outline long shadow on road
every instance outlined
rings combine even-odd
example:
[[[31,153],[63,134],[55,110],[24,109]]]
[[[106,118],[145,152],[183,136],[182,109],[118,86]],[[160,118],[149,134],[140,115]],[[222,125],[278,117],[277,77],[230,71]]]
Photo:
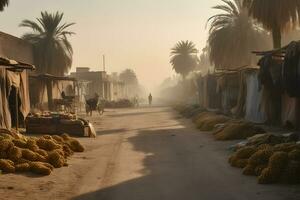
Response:
[[[76,197],[74,200],[174,200],[246,200],[251,199],[266,200],[270,199],[274,200],[285,199],[293,200],[300,199],[300,192],[299,187],[272,185],[274,186],[263,186],[257,184],[255,178],[243,176],[239,170],[230,167],[227,163],[226,143],[222,143],[214,141],[207,135],[184,128],[176,129],[143,130],[127,140],[133,145],[134,151],[141,152],[145,154],[143,161],[143,169],[137,172],[142,176],[137,178],[115,185]]]

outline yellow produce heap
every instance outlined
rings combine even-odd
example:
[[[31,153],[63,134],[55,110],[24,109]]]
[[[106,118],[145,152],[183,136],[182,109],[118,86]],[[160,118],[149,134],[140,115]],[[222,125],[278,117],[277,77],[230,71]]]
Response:
[[[212,112],[205,111],[201,109],[195,105],[178,105],[174,107],[179,113],[186,117],[191,117],[199,130],[204,131],[214,131],[213,133],[216,140],[222,140],[220,141],[228,140],[232,140],[245,139],[249,137],[253,136],[257,134],[266,133],[263,129],[249,122],[230,118],[230,117]]]
[[[0,133],[0,170],[5,173],[15,173],[32,172],[41,175],[48,175],[52,172],[54,168],[60,168],[67,165],[67,158],[75,152],[84,152],[84,147],[75,139],[64,133],[62,136],[54,135],[55,136],[45,135],[39,138],[33,137],[18,137],[5,133]]]
[[[263,184],[270,184],[279,182],[293,184],[300,184],[300,145],[295,143],[283,143],[281,144],[274,145],[266,144],[262,144],[258,146],[247,146],[240,149],[233,154],[229,159],[229,163],[234,167],[243,168],[243,174],[250,176],[258,176],[258,183]]]
[[[259,134],[265,133],[265,131],[261,128],[256,126],[249,122],[233,120],[226,123],[225,123],[223,127],[215,131],[214,136],[216,140],[222,140],[220,141],[230,140],[234,140],[245,139],[254,135]]]
[[[199,129],[202,131],[212,131],[215,127],[218,124],[222,124],[227,122],[230,121],[230,118],[223,115],[219,115],[214,113],[208,112],[203,112],[199,114],[194,121],[196,124],[198,129]]]

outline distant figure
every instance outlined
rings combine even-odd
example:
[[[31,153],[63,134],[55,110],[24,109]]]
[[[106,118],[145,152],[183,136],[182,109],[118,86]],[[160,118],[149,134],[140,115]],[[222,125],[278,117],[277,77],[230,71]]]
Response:
[[[139,107],[139,99],[137,95],[134,97],[134,105],[135,107]]]
[[[151,92],[148,97],[149,106],[150,105],[152,105],[152,100],[153,98]]]

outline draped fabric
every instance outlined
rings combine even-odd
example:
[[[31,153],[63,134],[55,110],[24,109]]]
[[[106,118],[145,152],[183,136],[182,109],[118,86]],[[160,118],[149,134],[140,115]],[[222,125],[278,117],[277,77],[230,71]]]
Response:
[[[294,42],[290,43],[286,51],[285,60],[284,58],[282,74],[283,78],[283,85],[285,90],[290,97],[295,97],[299,98],[300,96],[300,47],[300,43],[298,42]]]
[[[275,125],[280,124],[281,118],[281,109],[282,105],[281,101],[281,97],[283,89],[282,78],[282,61],[277,59],[275,59],[271,56],[265,56],[260,60],[259,65],[260,66],[259,77],[260,86],[263,90],[262,105],[263,109],[266,114],[267,118],[267,123],[270,125]]]
[[[19,94],[21,101],[20,110],[23,116],[25,117],[29,114],[30,110],[30,105],[29,88],[28,72],[29,71],[25,70],[20,74],[20,80]]]
[[[217,91],[217,77],[214,75],[208,74],[207,76],[206,83],[206,87],[208,99],[208,107],[206,108],[213,109],[221,109],[221,96]]]
[[[7,72],[5,68],[0,66],[0,128],[4,128],[9,129],[11,128],[11,117],[9,109],[8,98],[7,78]]]
[[[282,125],[286,126],[290,126],[291,125],[294,127],[299,128],[299,98],[295,98],[291,97],[286,93],[285,92],[282,96],[282,112],[281,116],[282,120]]]
[[[245,108],[246,100],[247,90],[246,77],[245,79],[246,75],[244,72],[240,72],[239,81],[239,90],[238,95],[237,102],[236,106],[231,109],[231,112],[234,116],[239,118],[244,117],[245,113]]]
[[[24,118],[29,114],[30,110],[29,88],[28,81],[28,72],[25,70],[21,72],[17,72],[9,71],[4,67],[0,67],[0,128],[4,128],[9,129],[11,128],[11,118],[12,118],[9,107],[9,97],[12,87],[14,87],[18,89],[20,102],[19,109]]]
[[[230,114],[232,108],[237,105],[239,94],[239,73],[230,73],[222,75],[217,79],[217,91],[221,96],[221,109],[224,114]]]
[[[264,112],[263,112],[261,103],[262,99],[262,90],[259,89],[259,85],[258,74],[257,72],[248,72],[246,76],[247,91],[246,100],[246,106],[245,119],[252,122],[259,123],[263,123],[266,121],[266,117]]]

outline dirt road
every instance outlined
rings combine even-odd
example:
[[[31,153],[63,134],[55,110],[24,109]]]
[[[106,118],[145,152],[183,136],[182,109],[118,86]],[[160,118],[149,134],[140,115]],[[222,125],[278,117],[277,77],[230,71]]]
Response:
[[[48,177],[33,177],[29,175],[0,175],[0,199],[63,199],[86,200],[92,199],[99,200],[234,200],[287,200],[300,199],[300,186],[293,186],[271,185],[272,186],[258,185],[255,178],[243,176],[240,170],[232,168],[227,164],[228,148],[231,142],[215,142],[208,133],[202,133],[195,129],[191,122],[182,118],[169,108],[163,107],[110,110],[103,117],[96,116],[89,119],[95,124],[98,136],[96,139],[80,139],[87,148],[87,151],[81,154],[77,154],[69,160],[70,167],[55,170],[53,174]]]

